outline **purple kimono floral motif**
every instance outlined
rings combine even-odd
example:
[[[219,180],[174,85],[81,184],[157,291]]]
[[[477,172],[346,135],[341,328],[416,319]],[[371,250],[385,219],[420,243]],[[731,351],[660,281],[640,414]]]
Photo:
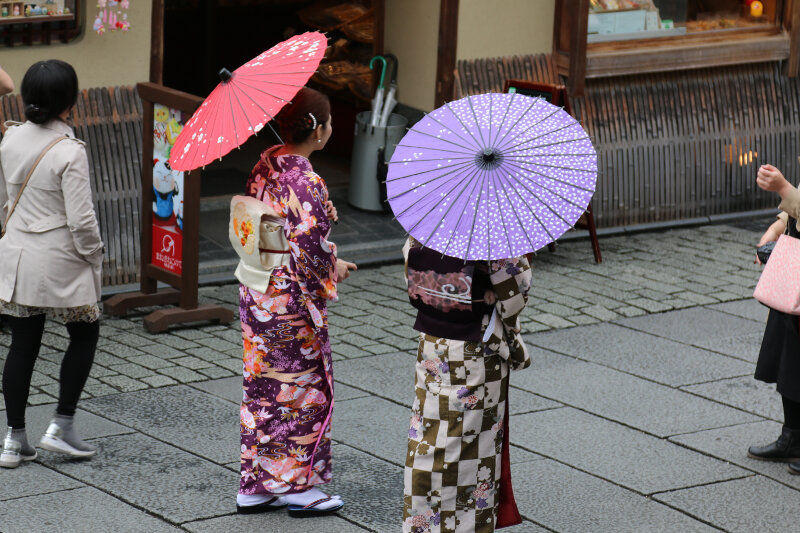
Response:
[[[271,150],[264,153],[253,170],[247,185],[248,194],[272,205],[285,219],[285,231],[291,255],[289,268],[274,269],[266,294],[240,285],[240,315],[243,339],[243,398],[240,410],[241,448],[240,494],[284,494],[301,492],[331,480],[330,445],[330,421],[333,405],[333,382],[326,305],[327,300],[336,300],[335,246],[326,240],[331,226],[324,209],[329,195],[322,179],[312,171],[310,163],[299,155],[273,156]]]

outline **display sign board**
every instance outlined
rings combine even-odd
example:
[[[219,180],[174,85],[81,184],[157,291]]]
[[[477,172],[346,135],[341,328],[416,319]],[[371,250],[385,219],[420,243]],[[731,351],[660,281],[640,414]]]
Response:
[[[179,275],[182,273],[183,244],[184,188],[184,172],[173,170],[168,163],[172,148],[185,123],[188,113],[156,102],[153,106],[153,163],[152,174],[153,180],[152,229],[153,233],[152,246],[152,261],[154,265]]]
[[[111,297],[105,304],[105,311],[113,315],[123,315],[133,308],[145,306],[179,304],[178,307],[158,310],[145,317],[144,324],[149,331],[164,331],[170,324],[210,320],[227,323],[233,320],[233,313],[224,307],[213,305],[198,305],[200,171],[181,172],[171,169],[168,162],[171,149],[184,124],[202,102],[201,98],[152,83],[141,83],[136,86],[143,104],[143,144],[140,262],[140,291]],[[158,290],[158,281],[170,285],[172,289]]]

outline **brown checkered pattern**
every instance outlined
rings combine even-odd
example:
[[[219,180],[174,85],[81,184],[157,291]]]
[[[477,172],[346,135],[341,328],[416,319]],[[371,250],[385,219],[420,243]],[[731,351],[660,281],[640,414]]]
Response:
[[[493,532],[496,513],[496,487],[501,473],[502,419],[506,400],[504,384],[508,377],[508,364],[498,355],[485,355],[481,343],[450,340],[421,334],[416,367],[416,399],[413,406],[404,479],[405,485],[403,531],[408,533],[473,532]]]

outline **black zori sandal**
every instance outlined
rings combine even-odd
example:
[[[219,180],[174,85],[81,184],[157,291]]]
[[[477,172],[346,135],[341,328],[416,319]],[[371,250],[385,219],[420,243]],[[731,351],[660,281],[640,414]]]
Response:
[[[286,504],[278,505],[274,505],[274,502],[278,501],[279,497],[274,497],[264,502],[259,504],[247,506],[241,506],[237,504],[237,514],[251,514],[271,512],[286,507]]]
[[[339,505],[326,509],[317,509],[318,505],[331,501],[334,501],[335,498],[327,497],[315,501],[305,506],[297,505],[288,505],[288,514],[293,517],[300,518],[315,516],[320,516],[334,513],[343,508],[344,504],[340,499],[339,501]]]

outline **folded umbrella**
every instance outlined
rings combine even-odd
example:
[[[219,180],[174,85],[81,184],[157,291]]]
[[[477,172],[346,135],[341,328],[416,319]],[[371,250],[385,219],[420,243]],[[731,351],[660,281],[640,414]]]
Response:
[[[390,87],[388,92],[381,112],[381,116],[378,125],[385,128],[388,124],[389,118],[393,110],[397,103],[396,97],[397,83],[398,59],[394,54],[387,54],[383,57],[392,61],[392,72],[390,80]]]
[[[374,98],[372,102],[372,113],[370,123],[373,127],[379,124],[383,101],[384,95],[384,80],[386,68],[386,61],[384,57],[380,56],[373,56],[369,64],[371,70],[375,61],[378,60],[382,62],[382,68],[378,87]]]
[[[316,70],[324,54],[327,44],[327,38],[319,32],[309,32],[293,37],[274,46],[232,72],[225,69],[220,70],[221,81],[205,100],[186,124],[171,150],[169,162],[173,169],[186,171],[201,167],[223,156],[235,148],[241,146],[252,134],[257,134],[304,85]]]

